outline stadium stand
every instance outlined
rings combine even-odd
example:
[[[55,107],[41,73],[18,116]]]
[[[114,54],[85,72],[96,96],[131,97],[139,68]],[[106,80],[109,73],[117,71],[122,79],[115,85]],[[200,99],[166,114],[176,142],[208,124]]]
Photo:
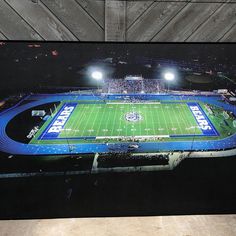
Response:
[[[164,87],[163,85],[163,81],[158,79],[145,79],[139,80],[119,79],[107,79],[104,84],[103,91],[103,92],[112,93],[123,93],[127,94],[132,93],[158,93],[162,91],[163,91]]]

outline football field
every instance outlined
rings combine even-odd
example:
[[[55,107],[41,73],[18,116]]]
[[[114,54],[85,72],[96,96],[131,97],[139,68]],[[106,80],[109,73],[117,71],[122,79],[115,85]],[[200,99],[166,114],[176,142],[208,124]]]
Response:
[[[68,121],[59,136],[60,138],[68,137],[91,136],[100,137],[125,136],[148,136],[159,135],[182,134],[201,134],[201,130],[196,127],[196,122],[187,105],[183,104],[174,105],[172,104],[134,104],[91,104],[90,105],[82,104],[77,106],[72,117]]]
[[[91,139],[103,140],[106,139],[129,138],[136,137],[136,138],[169,137],[180,137],[203,136],[208,135],[197,119],[198,117],[202,117],[205,122],[209,121],[200,104],[196,103],[192,104],[184,102],[174,103],[160,103],[156,102],[136,103],[115,102],[101,103],[88,103],[66,102],[62,102],[48,122],[43,125],[32,141],[32,142],[47,141],[47,142],[66,139],[76,140]],[[193,114],[191,107],[196,107],[202,111],[201,116]],[[209,134],[210,137],[218,134],[213,125],[208,127],[215,132]]]

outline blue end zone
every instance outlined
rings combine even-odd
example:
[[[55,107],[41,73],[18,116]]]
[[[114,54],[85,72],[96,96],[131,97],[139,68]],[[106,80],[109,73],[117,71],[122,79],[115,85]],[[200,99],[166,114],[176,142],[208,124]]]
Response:
[[[39,140],[46,139],[54,139],[58,137],[60,133],[60,132],[64,127],[67,121],[73,112],[78,103],[65,103],[60,109],[56,115],[52,120],[45,130],[43,132],[38,138]]]
[[[195,102],[189,102],[187,104],[195,119],[204,136],[219,136],[219,134],[207,116],[199,104]]]

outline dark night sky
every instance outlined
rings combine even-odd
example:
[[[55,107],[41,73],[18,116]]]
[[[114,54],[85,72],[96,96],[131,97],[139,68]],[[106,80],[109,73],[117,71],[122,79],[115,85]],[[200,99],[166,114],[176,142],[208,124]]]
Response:
[[[73,43],[33,42],[0,42],[0,55],[1,77],[1,90],[7,91],[9,89],[36,88],[40,85],[45,86],[95,86],[94,82],[90,79],[87,73],[87,68],[96,65],[102,67],[106,72],[108,77],[122,77],[128,74],[143,74],[143,76],[151,78],[155,76],[155,62],[149,70],[144,66],[146,58],[154,60],[159,59],[168,59],[176,61],[180,61],[193,62],[193,59],[197,59],[202,63],[209,64],[209,68],[215,64],[225,64],[227,68],[236,65],[236,44],[133,44],[91,43]],[[127,64],[120,64],[117,62],[126,62]],[[112,60],[108,59],[104,62],[105,58],[112,58]]]

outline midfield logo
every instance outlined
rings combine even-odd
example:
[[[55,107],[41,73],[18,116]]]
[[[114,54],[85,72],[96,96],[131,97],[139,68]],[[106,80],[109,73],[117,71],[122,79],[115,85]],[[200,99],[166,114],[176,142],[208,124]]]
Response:
[[[141,114],[140,114],[137,112],[130,112],[125,114],[125,119],[128,121],[132,122],[136,122],[142,120],[142,118]]]

